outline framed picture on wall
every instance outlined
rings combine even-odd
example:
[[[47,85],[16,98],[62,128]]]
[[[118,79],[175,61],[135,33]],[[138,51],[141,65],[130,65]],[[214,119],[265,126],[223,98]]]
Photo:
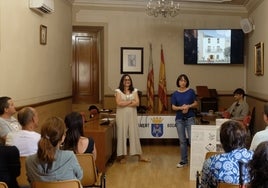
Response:
[[[40,25],[40,44],[45,45],[46,45],[47,41],[47,27],[43,25]]]
[[[255,75],[256,75],[260,76],[264,74],[264,43],[262,42],[260,42],[255,45],[255,64],[254,62],[255,68]]]
[[[143,74],[143,48],[139,47],[121,47],[121,74]]]

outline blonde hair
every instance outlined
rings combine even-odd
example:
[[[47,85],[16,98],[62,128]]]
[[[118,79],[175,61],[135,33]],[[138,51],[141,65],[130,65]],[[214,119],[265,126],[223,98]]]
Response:
[[[38,144],[38,148],[37,155],[39,159],[42,163],[48,163],[48,167],[51,167],[52,164],[55,159],[55,155],[56,151],[58,148],[58,143],[62,141],[62,138],[65,133],[65,126],[64,122],[61,118],[55,117],[51,117],[46,120],[42,126],[41,131],[41,138]]]

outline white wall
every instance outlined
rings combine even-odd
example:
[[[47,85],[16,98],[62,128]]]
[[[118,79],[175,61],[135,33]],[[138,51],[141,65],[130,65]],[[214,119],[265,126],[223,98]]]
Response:
[[[109,70],[105,77],[105,83],[104,94],[112,94],[114,89],[117,88],[121,76],[120,71],[120,47],[144,47],[144,74],[133,74],[134,85],[142,91],[146,91],[146,82],[149,57],[149,43],[151,42],[153,46],[153,54],[155,81],[155,87],[157,93],[157,88],[160,59],[160,48],[163,43],[166,69],[167,85],[168,94],[172,92],[176,89],[176,80],[179,74],[185,73],[189,76],[191,87],[195,89],[195,85],[207,85],[211,88],[216,88],[220,93],[231,92],[238,87],[245,87],[245,83],[244,74],[245,66],[214,66],[208,65],[204,66],[188,65],[183,65],[183,29],[188,28],[240,28],[240,22],[241,16],[235,14],[233,15],[228,13],[216,15],[195,13],[182,13],[175,18],[166,19],[150,17],[145,14],[144,10],[138,11],[126,11],[114,9],[90,7],[74,6],[73,13],[73,25],[85,25],[92,26],[103,25],[106,33],[105,44],[105,69]]]
[[[0,88],[0,96],[10,96],[15,100],[16,106],[38,103],[39,102],[70,96],[72,94],[71,69],[72,57],[71,42],[72,26],[71,22],[72,18],[72,6],[67,0],[55,0],[55,12],[52,14],[40,15],[28,8],[29,0],[0,0]],[[47,45],[40,45],[39,40],[39,28],[41,24],[47,26]]]
[[[249,17],[253,22],[255,26],[255,30],[251,33],[250,33],[248,37],[249,39],[248,47],[249,51],[248,52],[249,62],[247,66],[248,71],[247,74],[247,87],[248,93],[249,93],[257,97],[259,97],[268,100],[268,88],[267,84],[268,78],[268,69],[267,71],[268,65],[267,66],[268,58],[268,49],[267,47],[268,43],[268,39],[267,35],[268,31],[268,24],[266,19],[268,18],[268,1],[264,0],[252,13]],[[260,42],[264,42],[264,75],[262,76],[256,76],[254,73],[254,45]]]

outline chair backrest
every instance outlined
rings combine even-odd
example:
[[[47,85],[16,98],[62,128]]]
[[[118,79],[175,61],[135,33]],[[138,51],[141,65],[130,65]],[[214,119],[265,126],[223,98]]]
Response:
[[[22,187],[26,187],[30,185],[27,179],[26,172],[26,164],[25,166],[26,157],[24,156],[20,156],[20,163],[21,165],[20,176],[17,177],[17,181],[19,186]]]
[[[206,159],[207,159],[212,156],[215,155],[222,153],[223,152],[214,151],[210,151],[206,153],[205,158]]]
[[[199,98],[209,98],[210,97],[210,93],[208,87],[206,86],[196,86],[196,91]]]
[[[219,182],[217,188],[240,188],[240,185],[238,184],[231,184],[227,183]]]
[[[255,107],[253,107],[250,113],[251,118],[250,119],[249,123],[248,128],[250,132],[252,138],[254,135],[254,129],[255,115]]]
[[[74,180],[55,181],[51,182],[41,182],[39,181],[33,182],[31,188],[80,188],[81,185],[79,180],[74,179]]]
[[[90,186],[94,185],[97,181],[98,179],[98,175],[96,169],[95,161],[93,155],[93,154],[86,153],[84,154],[76,154],[76,156],[80,165],[83,170],[83,177],[81,181],[81,184],[84,186]]]
[[[0,182],[0,188],[8,188],[7,184],[4,182]]]

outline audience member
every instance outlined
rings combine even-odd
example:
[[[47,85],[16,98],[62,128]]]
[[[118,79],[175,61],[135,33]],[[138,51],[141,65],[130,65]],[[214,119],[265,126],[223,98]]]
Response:
[[[77,179],[82,180],[83,172],[73,151],[65,151],[59,149],[65,138],[65,132],[66,130],[65,125],[62,119],[56,117],[52,117],[47,119],[44,123],[41,128],[41,138],[38,144],[38,149],[37,153],[26,158],[26,166],[27,176],[30,183],[37,181],[57,181],[64,180]]]
[[[66,136],[64,143],[62,148],[65,150],[71,150],[78,154],[87,153],[92,153],[94,157],[95,161],[97,156],[97,152],[93,138],[89,137],[88,138],[84,136],[83,125],[84,125],[83,118],[81,114],[77,112],[72,112],[66,116],[65,119],[65,124],[67,129]]]
[[[0,97],[0,143],[5,143],[6,137],[9,132],[18,131],[16,130],[21,130],[21,126],[19,123],[13,116],[16,112],[16,111],[13,100],[9,97],[3,96],[5,97]]]
[[[244,100],[245,94],[244,90],[240,88],[238,88],[232,93],[234,94],[234,98],[235,102],[224,112],[223,113],[223,117],[225,118],[229,118],[235,120],[243,121],[243,120],[249,113],[249,107],[246,101]]]
[[[268,141],[266,141],[259,144],[254,152],[253,158],[249,163],[249,169],[251,179],[249,188],[267,188],[268,186]]]
[[[93,105],[92,105],[90,106],[89,106],[88,110],[90,114],[90,118],[92,118],[98,114],[99,114],[99,110],[97,106]]]
[[[121,163],[126,163],[126,157],[128,152],[127,145],[127,138],[129,138],[129,155],[136,155],[139,157],[139,161],[144,162],[150,162],[150,160],[142,156],[142,152],[139,135],[138,128],[137,110],[137,106],[139,106],[139,102],[138,91],[133,85],[132,79],[131,79],[130,75],[126,74],[121,77],[119,87],[115,91],[115,98],[117,107],[116,112],[116,116],[117,138],[117,155]]]
[[[248,150],[245,148],[246,142],[247,133],[245,128],[241,122],[234,120],[230,120],[225,122],[221,125],[220,132],[220,141],[224,150],[224,153],[212,156],[205,161],[203,165],[201,183],[201,187],[206,188],[216,187],[218,182],[222,182],[236,184],[245,184],[249,183],[250,179],[249,171],[247,166],[249,161],[251,160],[253,155],[253,151]]]
[[[35,131],[35,130],[38,126],[38,122],[39,120],[38,115],[35,109],[31,107],[25,107],[18,112],[18,120],[22,127],[22,130],[17,131],[8,133],[6,139],[6,145],[12,145],[16,146],[19,150],[20,152],[20,156],[26,156],[34,154],[37,152],[38,141],[40,140],[40,134],[36,132]]]
[[[187,132],[189,142],[190,144],[191,134],[191,126],[196,123],[195,122],[195,113],[193,108],[197,107],[198,104],[197,101],[195,93],[193,89],[189,88],[189,81],[188,77],[184,74],[182,74],[178,76],[176,83],[178,89],[173,93],[171,98],[172,110],[176,111],[176,126],[180,142],[181,156],[181,160],[177,165],[178,169],[179,168],[183,167],[188,164],[188,145],[186,135],[185,131],[186,132]]]
[[[16,178],[20,175],[20,158],[18,149],[14,146],[8,146],[0,145],[0,181],[4,182],[7,184],[9,188],[19,188]]]
[[[266,125],[266,126],[265,130],[260,131],[255,134],[252,140],[250,147],[251,150],[255,150],[259,143],[263,142],[264,141],[268,141],[268,104],[267,102],[264,106],[264,108],[263,119]]]

